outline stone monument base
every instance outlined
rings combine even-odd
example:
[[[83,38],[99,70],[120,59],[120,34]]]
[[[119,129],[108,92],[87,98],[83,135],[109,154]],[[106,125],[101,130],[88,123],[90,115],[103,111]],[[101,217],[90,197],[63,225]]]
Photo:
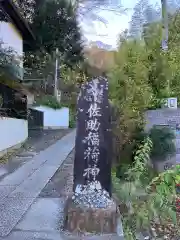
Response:
[[[72,198],[69,198],[66,203],[65,210],[65,217],[64,228],[70,232],[83,233],[87,232],[90,233],[116,233],[117,231],[117,226],[118,212],[115,202],[114,205],[113,205],[106,208],[96,208],[84,206],[81,205],[73,202]]]

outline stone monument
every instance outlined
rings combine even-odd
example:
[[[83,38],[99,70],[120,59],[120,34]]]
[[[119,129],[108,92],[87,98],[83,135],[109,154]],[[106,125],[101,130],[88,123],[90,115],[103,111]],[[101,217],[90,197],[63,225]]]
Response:
[[[117,224],[117,208],[115,203],[111,197],[111,168],[112,146],[112,139],[110,106],[108,100],[108,81],[102,77],[98,77],[87,83],[82,86],[81,91],[79,95],[77,104],[78,108],[77,113],[77,133],[75,147],[74,176],[73,195],[68,199],[65,211],[65,228],[71,232],[81,232],[112,233],[116,232]]]

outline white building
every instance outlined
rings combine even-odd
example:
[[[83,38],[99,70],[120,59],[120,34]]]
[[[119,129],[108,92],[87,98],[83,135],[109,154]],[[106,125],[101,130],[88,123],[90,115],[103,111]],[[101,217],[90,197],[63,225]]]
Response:
[[[21,146],[22,143],[27,139],[28,135],[27,107],[27,92],[23,92],[21,85],[18,80],[23,80],[23,47],[29,44],[29,40],[33,40],[34,36],[27,23],[22,17],[19,12],[12,0],[0,0],[0,39],[2,48],[11,48],[15,53],[15,60],[19,62],[19,64],[13,66],[13,72],[12,76],[5,76],[7,75],[0,76],[0,93],[2,101],[0,111],[0,156],[7,152],[10,149]],[[24,114],[19,114],[23,108]]]

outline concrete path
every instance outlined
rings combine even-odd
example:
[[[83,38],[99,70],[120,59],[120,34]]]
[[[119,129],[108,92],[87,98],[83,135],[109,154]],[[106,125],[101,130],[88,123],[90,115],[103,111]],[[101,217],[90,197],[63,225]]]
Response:
[[[26,240],[31,239],[45,239],[44,236],[35,237],[27,235],[20,239],[18,236],[18,231],[14,232],[15,236],[6,237],[18,223],[22,217],[31,206],[34,202],[42,190],[61,165],[71,151],[74,147],[75,141],[75,129],[73,131],[46,149],[35,156],[28,162],[14,172],[3,179],[0,183],[0,239]],[[52,238],[45,238],[48,239],[54,239]],[[48,204],[50,208],[52,207]]]
[[[55,143],[63,137],[72,131],[72,129],[60,129],[56,130],[32,130],[28,132],[28,138],[24,144],[18,149],[10,151],[8,154],[1,158],[0,159],[0,182],[6,175],[10,174],[29,161],[36,155],[47,148]]]

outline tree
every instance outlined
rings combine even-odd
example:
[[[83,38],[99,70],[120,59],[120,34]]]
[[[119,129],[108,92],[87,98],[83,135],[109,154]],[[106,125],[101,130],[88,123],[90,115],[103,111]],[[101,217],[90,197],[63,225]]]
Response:
[[[20,12],[23,18],[25,18],[28,22],[32,22],[33,20],[34,13],[36,8],[38,7],[41,2],[41,0],[15,0],[13,1],[16,6]]]
[[[6,48],[3,46],[3,42],[1,40],[0,45],[0,78],[4,77],[4,75],[5,75],[11,78],[14,78],[15,74],[15,71],[16,67],[19,67],[19,63],[16,59],[16,54],[14,50],[10,48]]]
[[[165,51],[162,51],[161,45],[162,39],[162,25],[161,21],[157,22],[156,22],[148,24],[144,27],[143,32],[143,36],[148,57],[147,65],[149,70],[148,77],[148,81],[152,89],[154,96],[154,104],[152,103],[151,107],[155,108],[160,107],[161,107],[163,98],[169,97],[171,96],[171,92],[169,88],[169,83],[170,83],[169,79],[171,78],[171,73],[172,73],[169,66],[168,59],[167,55]]]
[[[105,0],[92,0],[94,1],[88,0],[81,0],[78,2],[84,5],[81,5],[81,6],[93,11],[94,10],[106,10],[104,9],[114,12],[115,14],[119,14],[126,13],[124,12],[128,9],[126,9],[122,6],[121,1],[117,0],[111,0],[113,1]]]
[[[148,77],[148,67],[146,64],[148,60],[148,56],[145,49],[142,41],[125,41],[121,46],[115,56],[115,64],[110,73],[110,98],[114,107],[116,111],[116,120],[115,135],[117,139],[117,147],[119,150],[118,157],[121,156],[121,162],[126,161],[131,161],[131,156],[134,146],[135,141],[134,140],[137,133],[138,132],[143,129],[144,125],[143,120],[143,111],[147,108],[150,103],[153,96],[152,90],[150,86],[147,81]]]
[[[180,5],[180,0],[167,0],[167,9],[168,13],[174,14],[178,9],[179,11]]]
[[[136,144],[135,132],[136,126],[143,127],[143,114],[147,108],[152,107],[159,108],[161,104],[157,105],[158,99],[162,99],[166,97],[174,96],[180,99],[180,61],[180,51],[178,45],[180,38],[180,13],[177,12],[169,16],[169,47],[167,53],[163,52],[161,48],[162,32],[162,20],[145,25],[143,31],[143,38],[139,39],[133,41],[127,38],[125,33],[119,50],[115,59],[115,65],[113,70],[110,75],[111,99],[117,111],[115,134],[121,137],[117,145],[120,152],[120,163],[124,161],[127,165],[129,155],[133,155],[134,150],[138,149],[133,159],[133,164],[129,165],[129,170],[123,179],[128,180],[124,182],[116,182],[119,189],[119,195],[121,202],[132,201],[133,212],[124,213],[123,222],[125,229],[129,231],[134,238],[126,238],[129,239],[135,239],[136,230],[151,230],[155,229],[161,234],[155,236],[155,240],[164,237],[164,239],[175,239],[178,235],[179,221],[176,223],[175,201],[176,196],[175,181],[180,172],[179,165],[175,168],[159,174],[156,178],[152,178],[147,181],[146,175],[150,173],[147,163],[150,157],[160,156],[165,159],[165,154],[174,152],[174,145],[168,141],[174,137],[166,131],[162,132],[153,129],[150,134],[155,146],[149,148],[145,142],[147,152],[142,145],[138,146],[138,148],[134,148],[132,143]],[[160,235],[169,232],[167,236]],[[143,191],[143,198],[140,198]],[[155,105],[152,101],[157,101]],[[167,148],[170,143],[171,147]]]
[[[128,29],[126,29],[120,34],[119,39],[119,43],[121,44],[127,41],[129,36],[128,35]]]
[[[115,134],[117,141],[118,156],[121,155],[121,162],[127,162],[132,159],[134,148],[137,142],[136,135],[141,133],[136,131],[136,127],[143,129],[143,113],[148,109],[152,109],[161,108],[164,98],[171,97],[177,97],[179,103],[180,95],[180,86],[179,82],[180,74],[180,65],[179,61],[180,55],[178,44],[180,40],[180,15],[178,12],[169,19],[169,49],[167,53],[163,52],[161,48],[162,25],[161,22],[155,22],[147,24],[144,28],[143,39],[132,40],[128,39],[126,32],[121,35],[120,42],[121,46],[115,56],[115,64],[113,70],[110,71],[110,79],[111,99],[117,111]]]
[[[30,25],[36,37],[36,42],[32,49],[34,51],[41,49],[46,52],[50,54],[58,48],[61,55],[61,61],[71,66],[83,60],[83,56],[82,51],[83,49],[81,37],[81,33],[72,5],[65,0],[61,0],[57,1],[53,0],[54,1],[45,1],[35,12],[33,20]]]
[[[104,49],[98,48],[97,46],[93,45],[89,46],[91,47],[87,47],[84,49],[84,53],[85,57],[86,58],[89,65],[90,66],[94,69],[98,69],[102,72],[106,72],[107,73],[114,64],[114,60],[115,52],[113,51],[108,51]]]
[[[180,68],[179,62],[180,52],[178,46],[180,39],[180,30],[179,26],[180,20],[180,15],[178,12],[170,16],[169,17],[169,32],[168,49],[169,49],[167,53],[161,50],[162,32],[162,26],[161,21],[156,23],[150,24],[144,29],[145,33],[144,34],[144,38],[146,46],[146,50],[148,51],[148,56],[149,76],[149,83],[152,87],[155,97],[161,99],[166,97],[175,96],[180,96],[179,73],[179,66]]]
[[[138,38],[142,36],[143,26],[144,24],[151,23],[154,21],[156,21],[159,19],[160,15],[159,9],[153,7],[153,5],[149,4],[149,1],[147,0],[141,0],[135,5],[133,14],[131,20],[130,24],[130,28],[129,33],[130,37],[134,38]]]
[[[80,19],[80,21],[83,21],[87,23],[88,24],[94,24],[94,21],[99,21],[105,24],[109,23],[108,22],[107,20],[99,15],[99,11],[104,11],[104,10],[112,12],[115,14],[125,14],[127,10],[127,9],[124,8],[121,3],[118,3],[121,1],[112,0],[114,1],[102,0],[78,0],[76,2],[76,7],[78,16]]]

